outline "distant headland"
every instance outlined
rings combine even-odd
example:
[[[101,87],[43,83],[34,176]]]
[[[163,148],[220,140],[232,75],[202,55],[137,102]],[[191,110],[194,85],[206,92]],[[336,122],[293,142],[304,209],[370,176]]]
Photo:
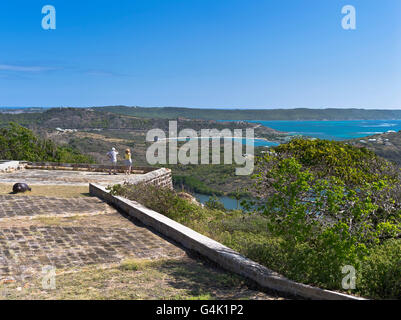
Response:
[[[311,108],[273,109],[219,108],[195,108],[173,107],[156,107],[124,106],[102,106],[90,108],[124,115],[148,118],[158,118],[167,119],[182,118],[212,120],[234,120],[238,121],[251,120],[277,121],[281,120],[286,121],[300,121],[305,120],[328,121],[339,120],[337,121],[354,120],[401,120],[401,109],[397,110],[366,109],[350,108],[335,108],[315,109]],[[39,107],[0,107],[0,113],[42,112],[50,108]]]

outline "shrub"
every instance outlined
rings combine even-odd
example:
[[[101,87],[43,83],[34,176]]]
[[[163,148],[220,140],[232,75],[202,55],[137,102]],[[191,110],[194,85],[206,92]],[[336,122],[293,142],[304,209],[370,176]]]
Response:
[[[387,241],[381,245],[374,248],[364,262],[362,263],[360,275],[357,279],[357,287],[358,291],[373,298],[401,299],[401,239],[396,240],[391,240]]]
[[[151,185],[150,186],[142,183],[134,185],[127,184],[121,185],[115,185],[110,188],[112,194],[120,195],[140,203],[147,207],[160,213],[176,221],[187,225],[193,227],[200,221],[207,220],[206,216],[210,214],[209,210],[204,210],[199,206],[188,201],[178,196],[176,192],[167,188],[163,188]]]

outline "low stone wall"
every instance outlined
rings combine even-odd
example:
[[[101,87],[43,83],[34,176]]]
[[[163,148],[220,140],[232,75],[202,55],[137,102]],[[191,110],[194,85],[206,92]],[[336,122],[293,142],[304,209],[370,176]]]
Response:
[[[145,184],[151,184],[162,187],[173,189],[172,177],[171,170],[166,168],[161,168],[145,174],[137,176],[130,177],[126,179],[126,182],[132,184],[144,183]]]
[[[340,293],[322,289],[294,282],[241,255],[237,252],[174,221],[161,214],[147,208],[136,202],[117,196],[111,195],[104,187],[94,184],[90,184],[90,194],[98,197],[111,204],[156,230],[162,234],[179,243],[189,249],[195,251],[213,261],[226,270],[239,274],[254,281],[262,287],[271,289],[288,294],[294,295],[310,299],[327,300],[364,300],[364,299]]]
[[[104,172],[106,172],[115,167],[110,165],[94,164],[73,164],[67,163],[45,162],[26,162],[25,165],[26,169],[49,170],[62,170],[81,171]],[[150,172],[157,170],[157,168],[151,167],[145,167],[134,166],[131,173],[142,174]],[[123,165],[117,165],[116,168],[117,172],[124,173],[127,167]]]
[[[12,172],[18,170],[24,169],[25,165],[24,164],[19,162],[20,161],[3,161],[1,162],[0,163],[0,173],[7,173]]]

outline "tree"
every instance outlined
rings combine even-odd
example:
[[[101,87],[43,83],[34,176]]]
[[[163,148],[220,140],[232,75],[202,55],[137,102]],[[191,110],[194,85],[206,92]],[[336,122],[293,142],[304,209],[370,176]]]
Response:
[[[330,283],[334,287],[339,284],[341,266],[349,264],[358,267],[359,263],[372,247],[387,239],[399,237],[401,233],[400,196],[400,178],[399,169],[365,149],[360,149],[338,142],[319,140],[294,139],[287,144],[276,147],[274,151],[257,159],[255,179],[255,190],[258,200],[247,204],[248,209],[254,206],[255,210],[269,218],[269,229],[273,234],[283,240],[281,244],[292,263],[297,264],[297,276],[301,275],[326,283]]]
[[[242,197],[242,193],[241,193],[239,188],[236,188],[235,192],[232,194],[231,198],[235,199],[236,201],[236,209],[239,210],[240,206],[240,201]]]

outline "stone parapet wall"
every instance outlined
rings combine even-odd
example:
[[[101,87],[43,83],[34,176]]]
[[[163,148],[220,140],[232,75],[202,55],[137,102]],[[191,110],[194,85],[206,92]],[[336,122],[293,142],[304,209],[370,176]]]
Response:
[[[25,162],[26,169],[59,170],[82,171],[102,172],[106,172],[110,170],[115,168],[111,165],[93,164],[75,164],[67,163],[45,162]],[[131,172],[141,174],[151,172],[158,169],[157,168],[151,167],[133,166]],[[116,168],[117,172],[124,173],[127,167],[123,165],[117,165]]]
[[[157,186],[166,188],[173,189],[172,177],[171,170],[166,168],[161,168],[145,174],[126,179],[125,182],[131,184],[136,184],[140,183],[147,184],[151,184]]]

